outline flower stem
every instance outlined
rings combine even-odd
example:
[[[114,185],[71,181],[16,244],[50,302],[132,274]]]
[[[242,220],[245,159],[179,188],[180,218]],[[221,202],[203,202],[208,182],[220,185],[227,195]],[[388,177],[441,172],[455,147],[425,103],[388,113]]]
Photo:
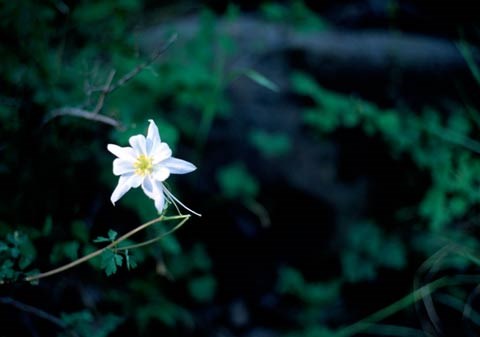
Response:
[[[146,241],[140,243],[127,246],[119,247],[116,250],[118,251],[129,250],[149,245],[158,241],[162,239],[168,235],[176,231],[177,230],[189,219],[190,215],[185,215],[183,219],[174,227],[168,231],[164,233],[163,233],[156,237]]]
[[[24,281],[31,282],[54,275],[62,272],[74,267],[91,259],[97,256],[102,254],[103,252],[116,246],[120,243],[128,238],[152,225],[161,221],[165,221],[182,219],[180,226],[190,218],[190,215],[185,215],[171,216],[167,217],[162,215],[157,218],[147,222],[139,226],[115,240],[106,246],[100,249],[62,266],[43,273],[38,274],[25,277]],[[174,229],[168,232],[164,235],[160,237],[162,238],[180,227],[178,224]]]

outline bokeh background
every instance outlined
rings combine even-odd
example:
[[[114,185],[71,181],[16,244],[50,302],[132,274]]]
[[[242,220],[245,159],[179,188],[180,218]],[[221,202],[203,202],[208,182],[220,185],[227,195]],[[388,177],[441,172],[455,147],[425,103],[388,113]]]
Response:
[[[480,15],[473,2],[376,0],[324,1],[155,1],[151,0],[51,1],[0,1],[0,336],[134,336],[285,337],[408,336],[478,336],[480,321],[478,292],[480,171],[480,52]],[[105,149],[108,142],[127,146],[129,136],[147,131],[148,119],[154,119],[175,156],[193,162],[199,168],[191,174],[169,178],[169,186],[181,201],[204,216],[191,218],[182,228],[156,244],[129,252],[137,268],[127,269],[124,262],[113,275],[107,276],[102,257],[33,284],[22,282],[23,277],[57,267],[103,246],[92,241],[114,229],[120,235],[157,216],[153,203],[139,189],[131,191],[113,207],[108,199],[118,180],[111,172],[113,156]],[[128,243],[139,242],[168,231],[173,223],[160,223],[132,238]]]

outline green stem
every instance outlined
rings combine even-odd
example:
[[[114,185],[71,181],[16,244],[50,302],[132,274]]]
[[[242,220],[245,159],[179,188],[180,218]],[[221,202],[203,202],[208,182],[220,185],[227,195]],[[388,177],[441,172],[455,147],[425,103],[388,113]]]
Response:
[[[62,266],[46,272],[30,276],[25,277],[24,281],[30,282],[34,281],[54,275],[62,272],[72,268],[91,259],[116,246],[120,243],[128,238],[152,225],[161,221],[166,221],[180,219],[184,219],[184,221],[190,217],[190,215],[183,215],[166,217],[162,215],[157,218],[147,222],[139,226],[127,233],[122,236],[118,239],[113,241],[105,247],[100,249],[80,258]]]
[[[476,276],[458,276],[454,278],[443,277],[423,286],[388,306],[353,324],[338,330],[336,336],[343,337],[347,337],[352,336],[371,327],[377,322],[382,320],[404,309],[432,293],[438,289],[443,287],[462,284],[479,282],[480,277]]]

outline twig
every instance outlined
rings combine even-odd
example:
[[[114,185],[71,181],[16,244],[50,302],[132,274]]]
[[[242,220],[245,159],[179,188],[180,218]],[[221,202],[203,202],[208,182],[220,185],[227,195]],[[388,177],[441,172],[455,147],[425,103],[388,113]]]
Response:
[[[30,276],[25,277],[24,281],[29,282],[35,281],[40,279],[54,275],[72,268],[93,258],[100,255],[107,250],[112,248],[116,246],[121,242],[127,239],[135,234],[152,225],[156,223],[161,221],[165,221],[181,219],[185,221],[191,216],[189,215],[183,215],[166,217],[162,215],[162,216],[147,222],[139,226],[127,233],[122,236],[118,239],[113,241],[106,246],[100,249],[71,262],[62,266],[46,272]]]
[[[79,337],[76,333],[68,328],[67,324],[59,318],[48,313],[38,308],[18,301],[10,297],[0,297],[0,303],[13,306],[14,307],[25,312],[32,314],[38,317],[48,321],[57,326],[69,332],[73,337]]]
[[[106,83],[103,90],[101,92],[95,108],[93,111],[94,114],[98,114],[102,108],[104,103],[105,98],[108,93],[112,91],[110,91],[111,84],[115,75],[116,71],[112,70],[110,73]]]
[[[167,236],[179,229],[189,218],[189,216],[185,216],[182,221],[181,221],[174,227],[168,231],[164,233],[163,233],[158,236],[146,241],[137,244],[133,244],[128,246],[119,247],[115,250],[120,251],[129,250],[146,246],[161,240],[162,239]]]
[[[93,112],[85,110],[80,108],[72,107],[65,107],[53,110],[44,118],[44,123],[46,123],[53,119],[57,117],[64,116],[69,116],[80,117],[86,119],[95,121],[110,125],[117,128],[122,129],[123,125],[118,121],[113,118],[100,114],[97,112]]]
[[[100,112],[103,108],[106,96],[124,85],[144,69],[150,65],[162,55],[171,45],[176,40],[178,35],[174,33],[166,43],[151,56],[149,60],[141,64],[136,67],[113,84],[112,82],[116,72],[115,69],[111,71],[104,85],[98,88],[88,89],[87,92],[88,99],[93,92],[100,92],[95,108],[91,111],[76,107],[64,107],[52,110],[44,117],[44,124],[45,124],[57,117],[69,115],[70,116],[79,117],[107,124],[117,128],[122,129],[122,124],[118,121],[110,117],[100,114]]]

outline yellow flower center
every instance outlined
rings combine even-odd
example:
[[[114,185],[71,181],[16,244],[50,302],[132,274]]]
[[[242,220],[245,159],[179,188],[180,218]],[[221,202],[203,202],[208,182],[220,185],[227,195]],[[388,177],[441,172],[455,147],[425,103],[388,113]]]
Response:
[[[137,159],[134,163],[133,165],[135,169],[135,174],[142,176],[145,176],[152,173],[153,169],[153,159],[142,154]]]

